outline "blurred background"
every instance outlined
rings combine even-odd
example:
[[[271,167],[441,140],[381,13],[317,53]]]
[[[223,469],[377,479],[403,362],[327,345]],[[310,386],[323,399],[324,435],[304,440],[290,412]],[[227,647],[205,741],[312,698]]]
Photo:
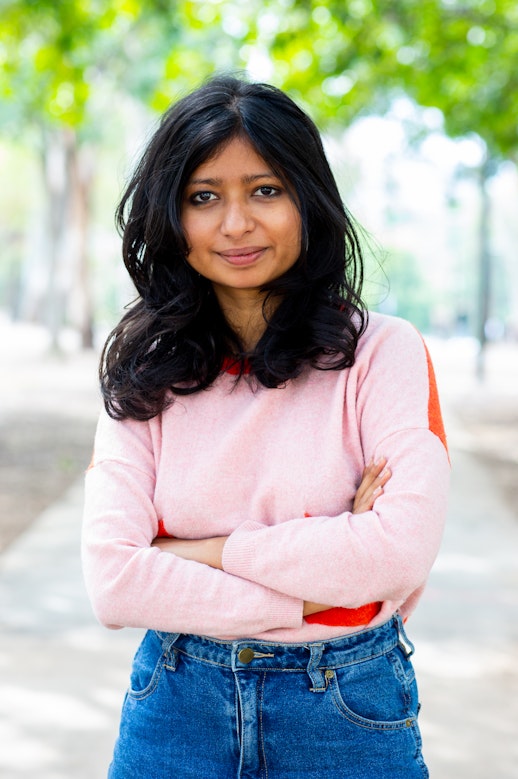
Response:
[[[21,698],[20,637],[56,652],[63,644],[66,618],[100,650],[118,653],[113,639],[100,639],[76,584],[78,563],[74,556],[69,580],[64,558],[77,548],[48,548],[39,533],[66,504],[70,522],[60,525],[64,538],[75,538],[80,517],[80,480],[90,455],[99,403],[95,371],[100,346],[135,294],[125,276],[113,214],[122,189],[163,109],[215,71],[237,71],[282,87],[311,114],[319,126],[346,205],[361,226],[367,263],[365,295],[370,307],[409,319],[425,334],[433,354],[450,435],[454,480],[454,528],[436,575],[447,577],[423,604],[424,622],[440,628],[453,589],[472,621],[480,618],[467,577],[476,589],[487,574],[491,578],[498,625],[477,621],[476,640],[506,647],[504,657],[516,656],[518,636],[508,633],[509,622],[518,616],[516,538],[518,495],[518,4],[510,0],[155,0],[0,0],[0,589],[5,607],[0,619],[5,635],[0,663],[7,680],[0,712],[6,719],[0,729],[16,757],[0,757],[0,773],[12,779],[38,769],[40,777],[105,775],[87,762],[84,775],[61,744],[49,756],[34,734],[40,725],[19,703],[14,723],[10,701]],[[517,677],[509,662],[496,663],[491,647],[466,681],[477,685],[490,665],[502,690],[485,722],[471,723],[459,737],[461,746],[437,757],[438,777],[512,777],[511,738],[484,760],[480,736]],[[118,718],[107,681],[100,696],[110,713],[102,731],[108,745]],[[67,695],[74,683],[51,674],[46,654],[38,676]],[[424,637],[425,675],[438,649],[425,624],[416,622]],[[440,744],[440,695],[426,727]],[[472,518],[483,506],[491,537],[475,532]],[[451,699],[451,673],[429,679]],[[518,736],[518,713],[515,709],[508,731]],[[78,732],[97,730],[77,717]],[[467,706],[458,685],[458,716]]]

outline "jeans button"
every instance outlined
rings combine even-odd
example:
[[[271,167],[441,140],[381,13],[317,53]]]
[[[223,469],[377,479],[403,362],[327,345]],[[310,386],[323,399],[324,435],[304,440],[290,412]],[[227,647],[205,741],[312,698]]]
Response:
[[[239,651],[238,656],[238,660],[243,663],[246,664],[250,663],[253,659],[255,655],[253,650],[250,648],[244,648]]]

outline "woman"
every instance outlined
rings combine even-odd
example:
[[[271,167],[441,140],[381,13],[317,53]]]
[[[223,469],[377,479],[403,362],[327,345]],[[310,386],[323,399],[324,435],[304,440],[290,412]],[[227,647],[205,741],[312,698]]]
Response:
[[[354,227],[343,206],[314,124],[287,96],[273,87],[221,76],[209,82],[167,111],[119,205],[124,261],[140,296],[107,341],[100,368],[106,410],[99,422],[93,461],[87,476],[83,550],[86,583],[98,618],[109,627],[137,626],[149,629],[136,657],[109,777],[297,778],[427,777],[421,750],[416,684],[403,624],[418,602],[439,546],[445,514],[449,464],[432,369],[421,336],[404,321],[366,312],[361,301],[362,257]]]

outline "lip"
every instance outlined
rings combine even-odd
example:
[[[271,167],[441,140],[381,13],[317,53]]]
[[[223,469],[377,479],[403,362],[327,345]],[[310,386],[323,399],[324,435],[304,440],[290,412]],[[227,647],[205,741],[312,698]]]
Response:
[[[237,266],[243,266],[250,265],[256,262],[262,255],[266,251],[266,247],[251,246],[253,247],[242,247],[225,250],[217,253],[230,264]]]

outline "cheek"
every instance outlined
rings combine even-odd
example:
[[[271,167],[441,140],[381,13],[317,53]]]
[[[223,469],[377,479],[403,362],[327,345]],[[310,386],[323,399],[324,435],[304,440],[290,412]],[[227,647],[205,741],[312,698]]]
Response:
[[[291,214],[287,216],[281,229],[285,237],[284,243],[287,247],[298,255],[300,253],[302,240],[302,223],[297,211],[297,214]]]
[[[204,242],[204,225],[203,220],[199,220],[194,216],[189,215],[182,218],[182,227],[189,251],[195,251],[198,249],[203,248]]]
[[[192,233],[190,225],[190,220],[186,217],[184,212],[182,211],[180,215],[180,222],[182,231],[186,242],[189,247],[191,246],[191,237]]]

